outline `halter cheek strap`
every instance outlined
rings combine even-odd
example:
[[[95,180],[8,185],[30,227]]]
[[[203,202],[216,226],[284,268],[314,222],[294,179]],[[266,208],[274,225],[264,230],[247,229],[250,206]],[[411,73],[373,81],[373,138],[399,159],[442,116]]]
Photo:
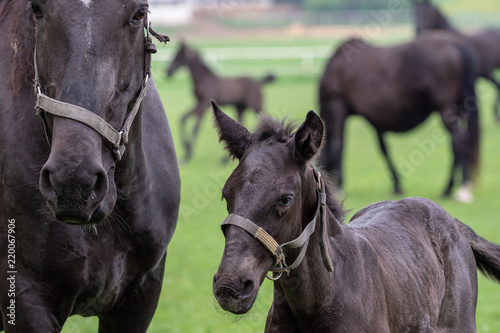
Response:
[[[96,114],[82,107],[73,104],[65,103],[49,97],[42,92],[36,61],[36,46],[35,49],[34,61],[35,75],[35,92],[37,99],[35,108],[36,114],[41,116],[44,124],[45,134],[48,142],[51,143],[51,132],[47,120],[47,113],[57,116],[75,120],[88,126],[97,132],[106,139],[112,145],[115,161],[120,161],[125,151],[126,145],[129,140],[129,133],[133,122],[140,108],[142,101],[146,94],[147,86],[151,71],[151,54],[156,52],[156,48],[149,35],[151,28],[146,19],[145,24],[146,29],[145,44],[144,78],[141,89],[132,109],[127,116],[123,125],[119,131],[114,128],[102,118]],[[164,42],[168,41],[168,37],[164,36]]]
[[[326,218],[326,195],[324,182],[321,177],[320,173],[313,169],[317,182],[318,205],[314,217],[304,229],[300,236],[291,241],[279,245],[272,236],[252,221],[236,214],[229,214],[227,218],[222,222],[221,226],[228,225],[235,225],[245,230],[261,243],[270,253],[276,261],[270,271],[280,273],[275,277],[266,276],[272,280],[277,280],[281,277],[283,272],[289,273],[292,270],[298,267],[304,259],[310,239],[316,228],[316,223],[319,218],[320,222],[320,245],[323,262],[328,272],[332,272],[333,268],[328,249]],[[291,265],[287,265],[285,258],[284,249],[291,249],[294,248],[301,248],[299,254],[295,260]]]

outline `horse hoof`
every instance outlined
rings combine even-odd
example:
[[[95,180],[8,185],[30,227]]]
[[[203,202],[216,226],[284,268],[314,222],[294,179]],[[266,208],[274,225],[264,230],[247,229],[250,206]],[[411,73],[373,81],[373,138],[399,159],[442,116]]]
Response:
[[[465,203],[472,203],[474,199],[471,188],[472,186],[469,184],[460,187],[455,194],[455,198],[458,202]]]
[[[397,188],[393,190],[393,195],[397,196],[401,196],[403,193],[403,191],[399,188]]]

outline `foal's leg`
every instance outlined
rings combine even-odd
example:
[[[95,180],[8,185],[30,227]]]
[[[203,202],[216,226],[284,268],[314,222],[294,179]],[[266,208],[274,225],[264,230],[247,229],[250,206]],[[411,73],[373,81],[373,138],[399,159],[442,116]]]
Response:
[[[401,188],[400,187],[400,181],[396,170],[395,167],[392,162],[389,155],[382,132],[378,131],[377,130],[377,135],[379,143],[379,145],[384,156],[391,173],[393,181],[394,191],[393,189],[394,194],[401,194],[402,192]]]
[[[184,163],[189,161],[192,155],[193,145],[199,130],[203,114],[207,108],[209,102],[198,102],[198,104],[190,111],[184,115],[181,119],[181,124],[180,128],[181,138],[185,151],[183,161]],[[187,120],[194,116],[195,118],[195,123],[194,127],[190,136],[187,135],[186,130],[186,124]]]
[[[148,274],[144,279],[135,286],[126,291],[124,298],[117,307],[104,316],[100,316],[99,321],[99,333],[121,333],[125,332],[132,333],[146,333],[153,316],[156,309],[161,290],[166,254],[163,258],[163,263],[158,266],[156,270]]]

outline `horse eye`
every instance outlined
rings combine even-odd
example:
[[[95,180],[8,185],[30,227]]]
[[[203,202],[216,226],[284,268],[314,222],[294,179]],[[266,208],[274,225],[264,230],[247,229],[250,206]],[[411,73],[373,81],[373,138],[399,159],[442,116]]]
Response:
[[[133,18],[133,20],[139,22],[137,21],[141,21],[145,18],[147,11],[147,10],[143,8],[136,12]]]
[[[43,18],[44,16],[41,6],[33,2],[31,2],[31,10],[35,18],[35,19],[39,20]]]
[[[287,196],[283,196],[279,202],[279,205],[283,207],[286,207],[290,205],[292,201],[292,196],[288,195]]]

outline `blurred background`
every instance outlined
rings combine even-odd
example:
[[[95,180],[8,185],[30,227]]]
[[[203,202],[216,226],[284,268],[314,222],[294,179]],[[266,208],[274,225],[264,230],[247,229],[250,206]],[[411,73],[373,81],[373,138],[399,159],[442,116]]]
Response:
[[[164,104],[180,161],[184,154],[179,131],[180,118],[196,105],[190,72],[184,67],[167,79],[166,70],[183,41],[199,53],[203,62],[219,75],[228,77],[244,75],[259,79],[272,72],[277,80],[264,86],[264,111],[278,118],[286,117],[301,123],[310,109],[318,111],[318,84],[326,62],[341,42],[355,35],[377,45],[391,45],[408,42],[416,37],[413,19],[413,2],[408,0],[149,0],[152,24],[155,30],[170,36],[171,41],[164,46],[157,43],[158,53],[153,56],[153,75]],[[265,280],[255,305],[249,314],[239,317],[225,313],[217,305],[212,294],[212,278],[217,269],[224,246],[224,239],[219,226],[227,214],[225,204],[221,199],[221,189],[237,162],[224,163],[227,158],[212,127],[210,111],[202,119],[199,136],[195,142],[192,159],[187,163],[181,164],[182,198],[177,230],[169,247],[162,295],[149,332],[197,333],[202,332],[263,332],[266,318],[272,299],[272,282]],[[344,153],[344,207],[349,210],[347,218],[366,205],[383,200],[393,200],[408,196],[423,196],[438,202],[454,216],[471,226],[479,234],[500,245],[500,220],[499,216],[500,192],[500,127],[493,119],[493,103],[498,93],[489,82],[479,79],[476,85],[481,125],[481,155],[480,178],[474,189],[475,200],[468,205],[440,197],[451,166],[451,142],[437,114],[433,115],[421,126],[404,134],[388,134],[388,144],[394,161],[401,174],[404,196],[392,195],[390,174],[380,153],[374,130],[364,120],[354,117],[348,119]],[[468,34],[484,28],[500,27],[500,0],[433,0],[435,4],[458,30]],[[500,286],[480,276],[477,322],[477,332],[500,332]],[[97,319],[75,317],[67,321],[63,332],[80,333],[97,331]],[[251,130],[257,118],[253,112],[247,112],[243,119],[245,125]],[[423,148],[423,143],[437,134],[444,140],[434,141],[432,149]],[[235,118],[236,114],[234,107],[226,106],[222,110]],[[189,129],[194,125],[191,119],[185,124]]]

